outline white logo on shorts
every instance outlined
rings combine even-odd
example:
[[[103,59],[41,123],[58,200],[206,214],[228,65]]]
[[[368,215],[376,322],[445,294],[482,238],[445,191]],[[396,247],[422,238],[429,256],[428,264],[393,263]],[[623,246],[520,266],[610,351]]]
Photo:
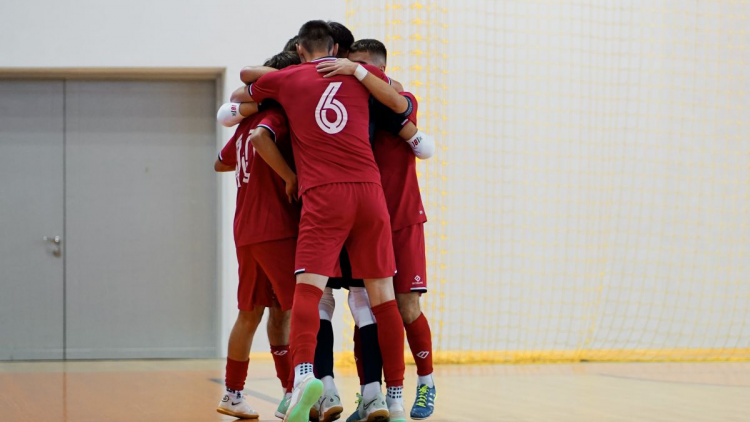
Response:
[[[274,355],[279,356],[283,356],[287,354],[288,352],[288,350],[281,350],[273,352]]]
[[[421,277],[418,275],[417,276],[416,275],[414,279],[416,282],[420,282],[421,281]]]
[[[422,351],[418,353],[417,352],[416,356],[422,359],[426,359],[430,352],[428,351]]]

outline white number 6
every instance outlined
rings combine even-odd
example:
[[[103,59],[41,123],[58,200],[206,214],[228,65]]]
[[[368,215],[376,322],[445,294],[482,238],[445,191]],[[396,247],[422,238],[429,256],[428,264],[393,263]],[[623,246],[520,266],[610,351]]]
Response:
[[[335,134],[341,132],[347,124],[348,118],[346,109],[342,103],[334,98],[342,83],[340,82],[331,82],[321,97],[315,111],[315,116],[318,126],[325,132],[329,134]],[[332,110],[336,115],[336,120],[333,122],[329,121],[327,115],[327,110]]]

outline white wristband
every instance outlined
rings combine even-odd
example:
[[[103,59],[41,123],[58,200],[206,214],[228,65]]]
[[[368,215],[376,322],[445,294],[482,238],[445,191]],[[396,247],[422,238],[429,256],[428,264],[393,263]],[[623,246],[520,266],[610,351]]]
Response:
[[[362,65],[358,65],[354,73],[354,76],[360,81],[361,81],[366,77],[369,72]]]

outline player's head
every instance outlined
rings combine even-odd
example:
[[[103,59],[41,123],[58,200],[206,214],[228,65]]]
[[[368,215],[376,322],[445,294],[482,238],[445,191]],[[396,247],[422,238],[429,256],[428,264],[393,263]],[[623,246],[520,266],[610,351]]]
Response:
[[[347,58],[351,45],[354,43],[354,37],[351,31],[347,27],[340,23],[333,21],[328,21],[330,28],[331,26],[334,43],[338,45],[337,57],[342,58]]]
[[[383,43],[374,39],[364,39],[354,42],[351,46],[348,57],[351,61],[375,66],[385,71],[387,60],[387,49]]]
[[[295,36],[289,39],[285,45],[282,51],[286,51],[295,53],[296,55],[297,49],[297,45],[299,41],[299,37],[300,36],[296,35]]]
[[[289,66],[293,65],[300,64],[300,59],[296,52],[282,51],[267,60],[264,64],[264,66],[271,67],[277,69],[282,69]]]
[[[333,34],[330,26],[325,21],[319,20],[312,20],[304,24],[300,29],[298,35],[299,38],[297,48],[297,52],[300,56],[303,62],[309,61],[318,58],[328,56],[332,56],[336,54],[336,46],[333,39]]]

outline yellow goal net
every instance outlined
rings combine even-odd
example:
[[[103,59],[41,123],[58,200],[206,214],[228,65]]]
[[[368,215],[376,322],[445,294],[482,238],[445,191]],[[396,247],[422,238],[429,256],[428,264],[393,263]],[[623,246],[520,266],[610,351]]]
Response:
[[[435,158],[419,163],[419,176],[429,222],[426,227],[429,293],[422,298],[424,311],[432,325],[436,362],[496,362],[746,360],[750,357],[750,1],[499,0],[384,1],[346,0],[347,21],[356,38],[379,38],[389,49],[387,73],[417,95],[420,104],[419,127],[435,136],[439,147]],[[343,342],[344,350],[351,350],[351,340]],[[350,339],[350,327],[342,335]]]

